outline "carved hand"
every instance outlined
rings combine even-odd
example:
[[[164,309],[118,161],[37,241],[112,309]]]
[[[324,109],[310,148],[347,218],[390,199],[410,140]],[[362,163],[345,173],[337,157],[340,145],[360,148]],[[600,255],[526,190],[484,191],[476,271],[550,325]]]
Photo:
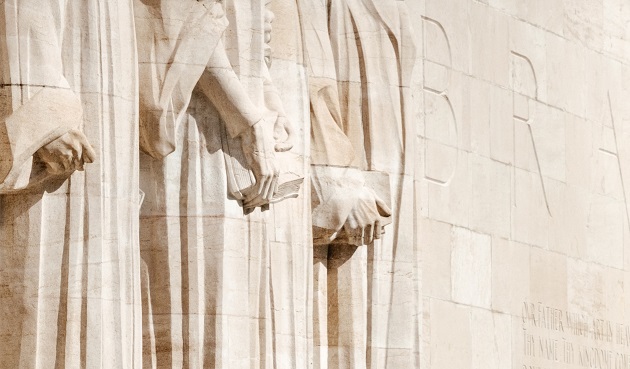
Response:
[[[279,115],[275,123],[274,128],[275,152],[284,152],[288,151],[292,149],[294,145],[294,131],[293,126],[289,120],[284,116]],[[283,140],[281,140],[284,135],[287,137]]]
[[[243,151],[253,172],[257,182],[257,195],[268,201],[272,199],[277,187],[279,172],[274,152],[274,146],[273,129],[263,118],[249,129],[242,133],[241,140]]]
[[[356,197],[349,200],[354,201],[354,205],[345,222],[344,229],[351,243],[357,245],[367,245],[372,243],[374,239],[379,239],[384,232],[380,221],[381,217],[386,217],[391,216],[391,211],[384,201],[380,198],[369,187],[364,187],[356,193]]]
[[[77,130],[71,130],[38,150],[35,154],[46,164],[48,172],[55,175],[60,174],[70,173],[76,170],[83,171],[85,163],[92,163],[96,158],[96,154],[94,150],[83,133]]]

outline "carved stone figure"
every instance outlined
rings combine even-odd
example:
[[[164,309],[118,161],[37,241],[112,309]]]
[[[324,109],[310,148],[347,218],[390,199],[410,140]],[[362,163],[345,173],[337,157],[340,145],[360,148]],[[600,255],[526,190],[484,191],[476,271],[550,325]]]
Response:
[[[271,205],[267,223],[269,238],[270,279],[274,352],[273,361],[267,363],[267,367],[281,369],[312,368],[313,358],[313,319],[312,303],[313,295],[313,255],[310,210],[310,190],[309,183],[305,183],[299,197]],[[272,18],[273,22],[268,51],[270,52],[272,63],[269,71],[285,109],[286,116],[293,123],[289,127],[293,129],[291,151],[283,153],[282,162],[283,170],[301,177],[308,177],[310,172],[310,128],[308,90],[301,33],[296,1],[292,0],[267,0],[269,10],[273,11],[273,16],[267,11],[267,18]],[[282,138],[284,134],[282,126],[278,125],[277,135]]]
[[[283,298],[282,286],[271,287],[273,270],[266,214],[256,211],[245,218],[243,211],[298,194],[284,191],[275,153],[291,149],[288,120],[276,91],[270,80],[264,53],[264,37],[269,37],[271,14],[262,19],[263,3],[239,4],[229,2],[164,0],[158,1],[136,0],[136,21],[138,38],[146,42],[139,46],[141,89],[141,145],[145,154],[141,155],[141,186],[146,195],[141,218],[141,238],[142,258],[146,265],[144,277],[144,364],[160,368],[200,367],[217,368],[263,368],[283,351],[284,323],[292,324],[293,311],[283,309],[289,318],[280,317],[272,303]],[[255,179],[253,192],[240,183],[247,182],[246,168],[252,168]],[[229,25],[227,19],[237,13],[239,18]],[[291,259],[283,259],[278,264],[291,266]],[[287,352],[287,357],[296,358],[296,352]],[[241,36],[250,44],[242,44]]]
[[[316,1],[298,0],[309,69],[309,90],[311,103],[313,192],[313,225],[315,241],[315,326],[316,368],[379,368],[398,363],[392,367],[416,367],[418,344],[416,337],[419,331],[417,295],[409,292],[415,289],[417,260],[414,256],[413,222],[414,209],[402,201],[413,197],[413,145],[413,127],[409,124],[410,80],[415,60],[414,45],[404,3],[398,1],[344,0]],[[382,238],[383,226],[393,221],[392,229]]]
[[[91,368],[116,369],[141,368],[141,314],[138,233],[139,194],[138,190],[137,67],[131,0],[54,0],[5,0],[0,5],[0,110],[2,117],[0,136],[0,281],[2,292],[0,302],[0,368]]]
[[[603,368],[630,369],[630,225],[630,1],[493,0],[0,0],[0,369],[408,369]]]

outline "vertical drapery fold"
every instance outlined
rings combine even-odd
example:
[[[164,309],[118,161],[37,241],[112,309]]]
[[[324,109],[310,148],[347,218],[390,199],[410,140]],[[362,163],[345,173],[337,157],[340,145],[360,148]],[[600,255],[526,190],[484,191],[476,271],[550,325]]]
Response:
[[[2,112],[5,127],[19,129],[0,136],[18,149],[24,147],[12,132],[30,132],[30,148],[21,152],[26,162],[12,162],[31,172],[5,188],[10,191],[26,188],[20,192],[1,196],[0,244],[2,279],[10,281],[11,287],[1,303],[4,318],[0,330],[7,349],[2,350],[1,368],[139,368],[141,356],[134,353],[140,346],[139,246],[137,241],[138,193],[138,152],[135,43],[131,3],[124,0],[50,1],[8,0],[0,8],[0,16],[5,27],[2,42],[6,55],[2,60],[3,95]],[[65,133],[70,129],[81,129],[97,152],[97,161],[68,178],[49,176],[34,154],[38,148]],[[52,105],[59,111],[50,118],[45,113]],[[19,121],[20,110],[31,111],[27,119]],[[38,135],[48,131],[45,140]]]

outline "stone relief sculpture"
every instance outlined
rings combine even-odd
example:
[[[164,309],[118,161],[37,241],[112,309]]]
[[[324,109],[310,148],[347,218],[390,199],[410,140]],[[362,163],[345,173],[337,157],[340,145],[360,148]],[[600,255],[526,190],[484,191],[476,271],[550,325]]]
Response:
[[[1,0],[0,13],[0,369],[274,369],[539,368],[612,367],[630,369],[629,273],[630,263],[629,158],[630,75],[629,2],[585,1],[295,0]]]
[[[287,369],[312,367],[313,354],[312,337],[313,255],[310,210],[310,183],[305,183],[299,198],[272,204],[267,221],[267,231],[269,235],[270,285],[270,304],[273,313],[274,353],[272,360],[266,362],[269,367]],[[292,141],[294,146],[289,152],[283,153],[282,164],[283,170],[306,177],[310,174],[310,142],[308,90],[302,40],[296,2],[292,0],[267,0],[267,18],[273,19],[273,25],[268,46],[264,49],[270,54],[272,62],[269,72],[276,87],[294,131]]]
[[[192,95],[192,91],[199,81],[200,90],[214,105],[224,118],[226,129],[231,137],[240,137],[243,151],[256,177],[256,191],[263,199],[271,200],[277,186],[278,169],[274,157],[274,142],[271,136],[273,129],[265,129],[265,107],[256,105],[251,101],[230,64],[222,40],[223,32],[227,23],[221,4],[216,1],[197,2],[155,1],[136,1],[136,13],[138,38],[144,41],[139,46],[141,83],[140,98],[143,113],[141,120],[142,139],[141,144],[143,151],[156,158],[162,158],[175,150],[175,139],[177,126],[184,116]],[[284,115],[281,111],[275,113],[274,119]],[[269,105],[277,107],[278,103],[274,100]]]
[[[12,246],[1,249],[0,272],[8,287],[2,306],[3,316],[19,315],[1,324],[3,368],[174,368],[187,367],[232,368],[350,367],[379,367],[394,360],[389,348],[397,347],[396,360],[412,367],[417,350],[416,324],[403,333],[395,328],[417,316],[418,303],[407,293],[417,283],[410,228],[412,213],[400,199],[411,190],[407,139],[414,136],[406,123],[409,76],[415,57],[404,3],[340,0],[325,3],[287,0],[268,2],[145,0],[35,2],[10,0],[0,6],[4,23],[1,61],[3,82],[0,175],[0,243]],[[311,171],[312,199],[299,187]],[[282,15],[274,34],[272,9]]]
[[[0,336],[2,340],[0,364],[4,368],[140,368],[141,326],[138,232],[138,152],[136,63],[132,5],[128,0],[96,1],[7,0],[0,3],[0,62],[2,127],[0,131],[0,276],[2,288]]]
[[[145,41],[139,48],[141,88],[141,147],[145,153],[141,157],[141,186],[146,195],[141,217],[141,239],[142,259],[146,263],[144,283],[144,364],[159,368],[178,368],[184,366],[219,368],[248,368],[254,364],[263,368],[284,350],[284,336],[291,336],[279,326],[294,324],[294,311],[277,312],[272,303],[292,292],[282,293],[282,286],[272,287],[271,274],[278,274],[272,264],[266,215],[256,212],[244,218],[242,205],[249,209],[297,195],[295,186],[284,193],[278,183],[282,178],[275,153],[291,149],[291,127],[277,92],[271,81],[265,58],[272,14],[263,11],[263,3],[242,4],[212,1],[136,0],[137,38]],[[255,187],[253,191],[238,182],[247,182],[247,168],[253,169]],[[291,266],[291,260],[282,259],[275,264]],[[287,347],[287,357],[297,356],[291,347]],[[234,13],[240,16],[236,21],[227,22]],[[302,180],[296,176],[291,182],[299,184]],[[298,324],[307,324],[304,316]],[[249,44],[242,45],[241,37]]]
[[[413,148],[408,140],[415,135],[409,123],[410,80],[415,60],[415,54],[410,25],[404,2],[388,1],[333,0],[325,2],[300,0],[299,4],[309,71],[309,90],[311,105],[312,142],[313,222],[315,242],[315,368],[379,368],[396,363],[395,367],[416,367],[418,349],[417,341],[419,304],[417,298],[409,295],[417,281],[417,257],[413,256],[413,208],[404,204],[402,200],[413,194]],[[383,227],[393,219],[394,224],[383,239]],[[391,348],[393,339],[398,350],[392,355]],[[395,319],[403,319],[407,322],[398,326]],[[393,272],[405,269],[404,276]]]

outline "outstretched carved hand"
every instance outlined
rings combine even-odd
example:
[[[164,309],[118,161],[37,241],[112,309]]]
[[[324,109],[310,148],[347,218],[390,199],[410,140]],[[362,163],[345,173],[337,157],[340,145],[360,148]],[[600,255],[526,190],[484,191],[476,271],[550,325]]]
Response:
[[[253,172],[257,182],[256,184],[257,188],[256,195],[270,202],[277,188],[279,173],[274,151],[274,146],[273,129],[263,118],[249,129],[242,133],[241,138],[242,149]]]
[[[374,239],[379,239],[384,232],[381,222],[381,217],[387,217],[391,216],[391,211],[384,201],[375,194],[374,191],[367,187],[363,187],[362,189],[356,192],[356,197],[351,201],[354,201],[354,205],[348,216],[343,227],[348,237],[350,243],[356,245],[368,245],[372,243]]]
[[[39,149],[36,153],[39,157],[46,165],[48,172],[55,175],[70,173],[76,170],[83,171],[85,163],[92,163],[96,158],[96,154],[94,150],[83,133],[77,130],[71,130],[53,141]]]

